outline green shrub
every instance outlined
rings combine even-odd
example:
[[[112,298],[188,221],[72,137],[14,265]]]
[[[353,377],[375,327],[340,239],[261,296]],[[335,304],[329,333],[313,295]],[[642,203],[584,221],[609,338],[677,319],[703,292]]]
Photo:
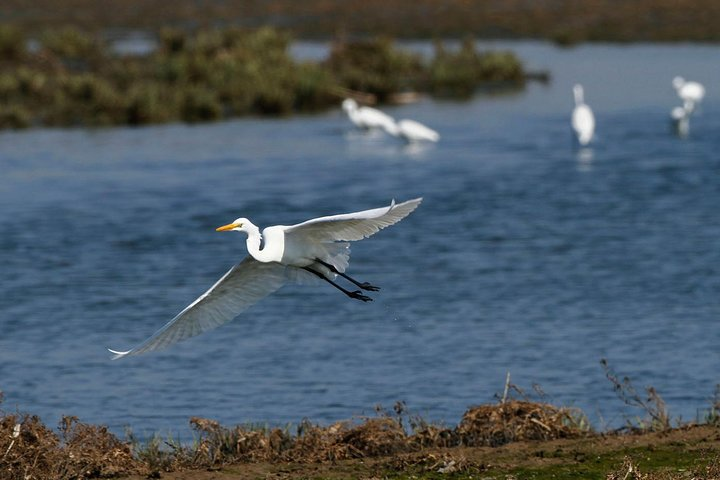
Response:
[[[71,74],[60,78],[60,83],[62,90],[66,93],[69,98],[85,102],[95,101],[106,93],[110,88],[105,80],[98,78],[91,74],[86,73],[84,74]]]
[[[58,125],[107,125],[125,123],[125,98],[109,81],[88,73],[81,74],[66,74],[59,77],[53,82],[55,87],[49,95],[49,103],[40,107],[45,113],[45,119],[49,124]]]
[[[237,28],[204,30],[189,33],[176,29],[165,29],[159,32],[159,49],[145,56],[120,56],[109,53],[107,45],[97,37],[71,27],[43,32],[40,37],[41,51],[26,50],[24,37],[16,29],[0,24],[0,53],[4,68],[0,70],[0,102],[18,107],[4,116],[3,126],[35,123],[54,125],[141,124],[182,120],[192,122],[215,120],[230,115],[263,114],[281,115],[337,106],[337,93],[350,89],[372,94],[381,102],[402,91],[428,91],[437,95],[470,96],[481,82],[517,82],[523,79],[522,66],[515,56],[506,52],[477,53],[472,39],[467,39],[457,52],[448,52],[438,43],[434,60],[424,63],[420,56],[396,49],[391,41],[383,38],[335,44],[328,61],[297,63],[289,54],[290,36],[272,28],[246,30]]]
[[[187,69],[186,61],[184,57],[175,56],[157,59],[155,77],[160,81],[172,84],[181,82],[187,77],[186,73]]]
[[[165,28],[160,31],[159,38],[159,52],[166,55],[176,54],[184,50],[187,43],[187,38],[185,34],[182,30],[170,28]]]
[[[16,70],[15,75],[17,83],[17,89],[19,94],[37,100],[41,100],[44,96],[48,81],[48,75],[40,71],[23,67],[21,67]]]
[[[190,87],[184,91],[180,112],[181,119],[186,122],[194,122],[216,120],[220,118],[222,114],[222,106],[214,92],[202,87]]]
[[[299,111],[303,111],[318,110],[338,102],[333,92],[334,82],[330,73],[315,64],[309,63],[305,63],[298,66],[296,76],[296,82],[294,88],[294,108]]]
[[[127,100],[125,114],[127,123],[134,125],[157,123],[170,121],[179,117],[180,106],[174,90],[168,90],[158,83],[154,82],[144,82],[135,85],[129,90],[126,96]]]
[[[103,56],[106,47],[100,38],[86,33],[74,27],[66,27],[61,29],[49,30],[43,33],[40,38],[40,42],[43,47],[55,55],[64,60],[72,60],[90,63]]]
[[[480,80],[481,71],[480,64],[480,57],[475,48],[474,42],[466,40],[457,52],[448,52],[440,42],[435,44],[435,55],[429,69],[429,87],[432,92],[437,95],[459,97],[466,97],[472,95],[477,87]]]
[[[14,74],[10,73],[0,73],[0,101],[8,102],[9,100],[14,98],[19,95],[19,84],[18,80]]]
[[[32,125],[32,117],[29,111],[23,106],[15,104],[11,104],[0,109],[0,129],[4,129],[8,128],[17,129],[26,128]]]
[[[354,90],[375,94],[380,101],[384,101],[393,93],[409,89],[414,89],[417,85],[417,78],[423,74],[423,68],[420,57],[417,55],[400,51],[394,48],[392,42],[387,39],[379,38],[374,40],[341,43],[334,46],[326,65],[335,76],[341,86]]]
[[[478,53],[475,47],[475,42],[471,39],[466,39],[457,52],[447,52],[441,43],[437,43],[435,47],[435,56],[430,66],[429,81],[429,88],[432,93],[443,96],[464,97],[470,97],[483,82],[516,84],[523,81],[524,75],[522,65],[518,58],[510,52],[492,52]]]
[[[7,61],[17,61],[22,59],[26,53],[26,38],[20,30],[10,25],[4,25],[0,25],[0,59],[3,59]]]
[[[261,114],[280,115],[292,113],[294,102],[294,98],[292,89],[285,88],[275,83],[268,83],[258,90],[257,95],[254,97],[252,111]]]
[[[482,81],[501,82],[521,82],[524,77],[523,65],[513,52],[501,51],[484,52],[480,57],[480,77]]]
[[[250,62],[242,65],[227,65],[222,73],[223,77],[218,86],[219,98],[232,114],[237,115],[243,115],[253,112],[253,106],[258,86],[264,81],[256,67]]]

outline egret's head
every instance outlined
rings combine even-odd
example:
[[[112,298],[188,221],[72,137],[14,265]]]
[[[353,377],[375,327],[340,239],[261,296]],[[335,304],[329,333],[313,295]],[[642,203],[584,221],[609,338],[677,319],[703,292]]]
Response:
[[[582,85],[578,84],[573,85],[573,90],[575,101],[578,104],[584,103],[584,91]]]
[[[671,112],[671,117],[675,120],[680,120],[684,118],[688,113],[686,109],[682,107],[678,106],[679,107],[674,107],[672,111]]]
[[[680,76],[676,76],[673,80],[672,83],[674,88],[677,89],[681,88],[685,83],[685,82],[684,78]]]
[[[358,104],[357,103],[354,99],[348,98],[342,102],[342,108],[345,112],[349,112],[357,109],[358,108]]]
[[[232,223],[218,227],[215,231],[247,231],[247,226],[251,224],[248,219],[244,218],[238,218],[232,222]]]

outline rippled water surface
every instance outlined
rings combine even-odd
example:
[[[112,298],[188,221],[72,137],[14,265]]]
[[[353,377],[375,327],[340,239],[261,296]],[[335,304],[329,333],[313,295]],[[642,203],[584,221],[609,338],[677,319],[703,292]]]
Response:
[[[212,124],[88,130],[38,130],[0,133],[0,388],[5,394],[4,409],[32,412],[52,425],[65,413],[121,430],[184,432],[190,416],[212,417],[226,424],[253,422],[283,424],[304,418],[329,423],[404,400],[412,411],[449,424],[457,422],[468,405],[492,401],[510,370],[513,382],[527,389],[537,382],[555,404],[581,406],[597,425],[616,423],[632,411],[617,400],[598,362],[606,357],[620,375],[629,375],[639,389],[652,384],[667,401],[671,414],[690,420],[709,405],[720,362],[720,157],[720,67],[715,46],[587,46],[565,51],[537,43],[510,44],[533,69],[549,68],[554,78],[550,85],[531,84],[522,94],[477,97],[471,102],[423,102],[385,109],[394,116],[417,119],[441,131],[441,143],[423,148],[407,148],[390,137],[357,133],[339,111],[281,119],[248,119]],[[106,347],[125,349],[138,344],[182,309],[246,254],[242,235],[215,232],[213,228],[245,215],[259,225],[290,224],[317,216],[376,207],[423,195],[424,204],[403,222],[353,246],[350,274],[383,287],[372,303],[353,302],[328,286],[287,286],[224,327],[158,353],[111,362]],[[704,82],[709,93],[685,140],[675,137],[669,129],[669,111],[678,101],[669,83],[676,73]],[[571,85],[581,81],[598,120],[597,141],[590,151],[576,152],[570,142]]]

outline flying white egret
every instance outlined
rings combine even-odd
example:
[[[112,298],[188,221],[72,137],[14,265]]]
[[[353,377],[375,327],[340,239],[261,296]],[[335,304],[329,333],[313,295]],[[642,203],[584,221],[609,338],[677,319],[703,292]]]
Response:
[[[387,133],[396,137],[400,137],[404,139],[409,143],[420,142],[424,141],[435,142],[439,140],[440,136],[438,132],[416,121],[407,119],[404,119],[397,122],[393,122],[384,127]]]
[[[386,128],[386,126],[394,123],[394,119],[385,113],[375,108],[364,106],[359,106],[357,102],[351,98],[347,98],[342,103],[342,107],[354,125],[362,129],[377,129]]]
[[[207,291],[136,348],[126,351],[109,350],[115,355],[113,359],[158,350],[215,328],[233,319],[256,302],[277,290],[287,282],[301,282],[312,279],[320,279],[326,281],[349,297],[363,301],[371,301],[362,291],[376,291],[380,289],[366,282],[361,283],[344,273],[349,263],[349,242],[369,237],[384,228],[399,222],[417,208],[423,198],[418,198],[397,204],[392,202],[389,206],[352,213],[316,218],[291,226],[278,225],[265,228],[261,234],[259,228],[245,218],[239,218],[229,224],[217,228],[217,231],[236,231],[247,233],[246,245],[249,255],[231,269]],[[339,275],[361,290],[347,290],[333,280]]]
[[[580,84],[576,84],[573,88],[575,102],[575,106],[572,113],[571,123],[576,135],[578,143],[582,146],[588,145],[593,138],[595,126],[595,119],[591,109],[584,101],[584,93],[583,88]]]
[[[679,106],[674,108],[671,112],[671,119],[673,127],[678,136],[682,137],[686,137],[689,133],[689,128],[690,116],[691,112],[683,106]]]
[[[676,91],[678,96],[682,99],[684,108],[688,111],[692,113],[695,108],[695,106],[701,102],[705,95],[705,89],[703,85],[695,81],[686,81],[682,76],[676,76],[673,80],[672,84]]]

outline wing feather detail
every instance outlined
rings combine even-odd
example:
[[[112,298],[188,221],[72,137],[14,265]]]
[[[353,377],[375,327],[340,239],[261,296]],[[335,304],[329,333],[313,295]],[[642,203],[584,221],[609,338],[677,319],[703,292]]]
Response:
[[[174,344],[218,327],[232,320],[245,310],[263,298],[281,288],[288,280],[292,280],[287,271],[288,267],[274,262],[266,263],[260,262],[249,256],[232,268],[207,291],[182,311],[174,318],[136,348],[124,352],[109,350],[116,355],[112,359],[164,349]]]
[[[417,198],[397,204],[393,201],[389,206],[352,213],[321,217],[285,228],[285,235],[302,237],[311,241],[324,242],[356,241],[370,236],[385,228],[398,222],[407,216],[418,207],[423,198]]]

